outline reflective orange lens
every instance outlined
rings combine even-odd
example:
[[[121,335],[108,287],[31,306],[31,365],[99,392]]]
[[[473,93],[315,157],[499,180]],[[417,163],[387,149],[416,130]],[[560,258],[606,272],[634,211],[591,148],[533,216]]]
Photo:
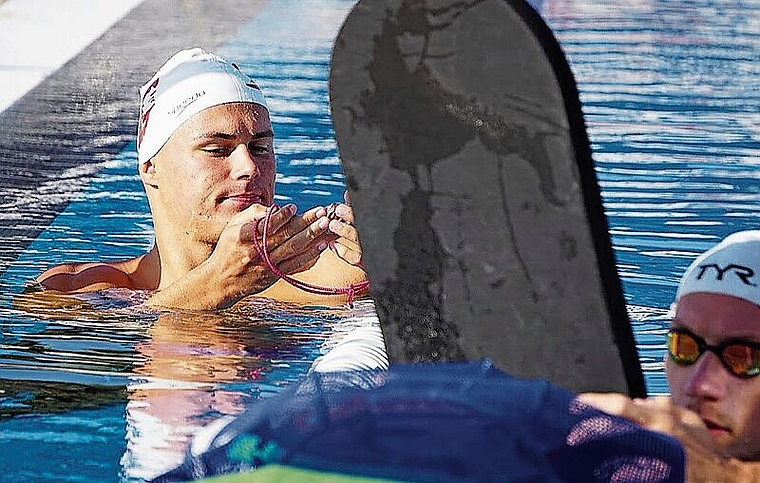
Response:
[[[692,364],[698,359],[701,354],[698,342],[687,334],[686,333],[674,332],[668,332],[668,347],[669,353],[675,363],[687,365]]]
[[[760,373],[760,351],[742,344],[724,346],[722,353],[722,360],[730,369],[734,374],[746,376],[753,376]]]

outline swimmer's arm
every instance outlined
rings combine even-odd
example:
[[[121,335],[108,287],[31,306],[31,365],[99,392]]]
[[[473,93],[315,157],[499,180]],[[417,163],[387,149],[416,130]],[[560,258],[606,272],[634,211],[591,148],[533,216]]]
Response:
[[[348,298],[344,295],[317,295],[302,291],[280,280],[256,254],[252,241],[253,230],[249,227],[258,215],[252,210],[240,213],[227,225],[210,257],[185,275],[151,297],[146,304],[155,307],[180,308],[188,310],[211,310],[230,307],[244,297],[251,295],[271,298],[286,302],[307,303],[311,302],[342,303]],[[325,230],[329,223],[323,207],[316,207],[298,216],[294,216],[295,206],[291,210],[282,212],[282,219],[278,224],[274,217],[280,215],[278,211],[272,218],[275,228],[268,239],[272,248],[269,252],[272,261],[278,269],[304,282],[325,287],[345,287],[365,279],[364,270],[347,263],[333,254],[327,255],[326,245],[337,236]]]
[[[22,293],[14,296],[12,303],[14,307],[29,314],[43,319],[67,317],[77,317],[93,315],[88,312],[93,312],[91,304],[72,295],[90,292],[117,287],[128,287],[130,283],[129,276],[115,264],[90,263],[65,264],[52,267],[44,272],[34,280],[27,283]]]
[[[310,293],[297,288],[282,280],[271,283],[272,275],[265,267],[261,267],[261,281],[269,280],[264,289],[252,292],[248,289],[244,290],[234,283],[234,278],[222,274],[213,263],[202,263],[184,277],[165,289],[154,293],[146,303],[150,306],[158,308],[165,307],[181,308],[187,310],[211,310],[227,308],[249,295],[274,299],[282,302],[340,304],[347,302],[347,294],[331,295],[323,295]],[[329,250],[324,250],[315,263],[307,269],[290,275],[298,280],[311,284],[326,287],[344,287],[366,281],[366,273],[359,267],[348,264]],[[366,291],[355,293],[356,298],[363,295]]]
[[[224,229],[210,257],[184,275],[156,293],[146,303],[153,307],[179,308],[187,310],[210,310],[228,308],[245,296],[259,293],[275,283],[277,278],[257,252],[256,241],[262,235],[257,221],[265,216],[266,208],[259,205],[253,205],[234,217]],[[296,205],[287,205],[274,213],[269,220],[271,231],[267,234],[268,252],[271,262],[286,273],[303,271],[313,266],[321,251],[326,248],[325,231],[328,220],[324,217],[325,209],[319,206],[295,217]]]
[[[134,288],[131,278],[124,270],[123,263],[79,263],[75,264],[63,264],[50,268],[37,277],[35,282],[43,289],[64,294],[82,293],[91,292],[117,287]]]
[[[119,287],[133,288],[129,270],[139,259],[110,263],[81,263],[57,265],[45,271],[34,280],[28,283],[22,292],[14,297],[12,303],[14,307],[36,317],[46,319],[50,318],[73,317],[96,315],[91,304],[72,295]]]

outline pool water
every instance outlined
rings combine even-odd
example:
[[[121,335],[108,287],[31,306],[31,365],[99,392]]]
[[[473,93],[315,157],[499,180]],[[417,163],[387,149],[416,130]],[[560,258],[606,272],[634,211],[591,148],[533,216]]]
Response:
[[[152,247],[152,224],[137,172],[134,145],[104,164],[86,188],[1,278],[2,342],[0,349],[0,466],[7,481],[139,481],[154,475],[178,461],[194,430],[222,415],[237,414],[246,403],[274,394],[299,380],[329,343],[352,327],[375,323],[371,303],[363,300],[354,307],[299,307],[254,300],[218,314],[146,313],[135,307],[146,295],[115,290],[83,297],[85,304],[24,307],[23,285],[47,266],[65,261],[118,259],[137,255]],[[753,88],[760,71],[760,1],[646,1],[633,4],[620,0],[542,1],[539,8],[566,51],[579,86],[618,263],[650,393],[666,393],[662,361],[669,308],[680,273],[697,254],[728,233],[755,225],[758,202],[758,101]],[[266,94],[271,109],[278,156],[277,202],[295,202],[303,209],[341,199],[344,185],[329,117],[327,76],[331,43],[353,0],[279,0],[272,2],[220,52],[254,75]]]

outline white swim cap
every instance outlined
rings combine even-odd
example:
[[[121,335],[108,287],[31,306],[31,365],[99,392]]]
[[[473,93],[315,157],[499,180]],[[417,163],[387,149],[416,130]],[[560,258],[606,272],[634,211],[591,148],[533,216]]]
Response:
[[[696,292],[707,292],[728,295],[740,298],[760,306],[760,237],[760,230],[737,232],[730,235],[718,244],[698,257],[690,266],[682,277],[676,297],[676,301],[685,295]]]
[[[220,57],[198,48],[181,51],[170,58],[140,90],[140,112],[137,143],[139,164],[147,162],[160,150],[176,129],[191,117],[204,109],[222,104],[236,102],[248,102],[267,107],[263,94],[253,79],[241,72],[239,68]]]

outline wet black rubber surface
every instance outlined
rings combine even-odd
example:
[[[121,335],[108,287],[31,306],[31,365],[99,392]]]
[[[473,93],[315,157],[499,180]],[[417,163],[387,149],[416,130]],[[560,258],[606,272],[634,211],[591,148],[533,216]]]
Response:
[[[644,395],[645,389],[615,265],[575,83],[560,47],[536,11],[520,0],[483,0],[430,2],[421,0],[360,1],[347,19],[336,42],[331,65],[331,107],[338,145],[364,251],[364,260],[391,362],[407,362],[493,359],[504,371],[523,377],[542,377],[575,391],[612,390]]]

